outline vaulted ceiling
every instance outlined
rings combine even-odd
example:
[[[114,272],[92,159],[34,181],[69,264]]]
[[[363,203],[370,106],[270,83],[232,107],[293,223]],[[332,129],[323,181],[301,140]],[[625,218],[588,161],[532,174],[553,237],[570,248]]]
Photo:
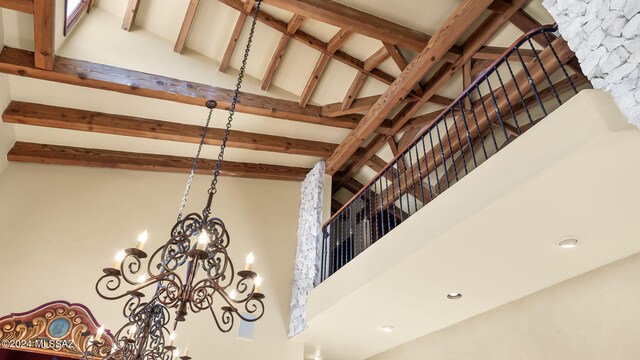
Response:
[[[328,172],[334,176],[334,192],[346,186],[352,192],[385,164],[462,91],[464,87],[525,31],[553,21],[537,0],[497,0],[465,9],[462,1],[308,0],[263,0],[227,155],[226,175],[291,180],[300,179],[317,160],[328,159]],[[48,33],[36,6],[49,0],[2,1],[3,15],[5,48],[0,56],[0,71],[20,76],[10,77],[12,102],[3,115],[3,121],[15,123],[18,143],[9,156],[11,160],[184,172],[189,170],[207,111],[202,105],[211,98],[218,102],[202,157],[215,158],[226,118],[256,3],[252,1],[230,0],[209,1],[187,0],[171,1],[127,0],[91,1],[91,12],[82,17],[65,39],[59,35],[57,27]],[[392,83],[404,85],[405,68],[429,44],[442,44],[442,53],[426,71],[412,74],[418,81],[383,109],[370,110],[382,96],[393,90]],[[51,34],[50,54],[40,48],[47,37],[41,34]],[[33,15],[15,5],[31,3]],[[451,15],[459,12],[475,15],[463,20]],[[201,171],[209,171],[213,163],[205,160]],[[36,64],[26,50],[36,50]],[[449,24],[458,34],[451,38]],[[60,21],[59,4],[54,17]]]

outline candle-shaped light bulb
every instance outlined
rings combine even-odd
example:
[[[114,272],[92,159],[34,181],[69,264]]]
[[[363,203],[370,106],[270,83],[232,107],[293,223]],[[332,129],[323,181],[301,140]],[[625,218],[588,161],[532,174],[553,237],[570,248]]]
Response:
[[[255,259],[254,256],[253,252],[250,252],[247,256],[246,260],[245,269],[245,270],[250,271],[252,270],[252,267]]]
[[[128,336],[129,339],[133,339],[134,336],[137,331],[137,324],[133,324],[133,326],[129,329]]]
[[[146,273],[142,274],[142,275],[138,277],[137,282],[141,284],[146,282],[148,277],[149,276]]]
[[[148,232],[149,231],[145,230],[138,236],[138,240],[136,248],[140,250],[142,250],[144,246],[147,241],[148,237]]]
[[[178,359],[179,355],[179,350],[176,348],[173,352],[173,357],[174,359]]]
[[[189,349],[190,345],[188,343],[185,348],[183,353],[183,357],[188,357],[189,353]]]
[[[236,294],[235,290],[233,290],[229,293],[229,297],[233,300],[235,300],[237,295]]]
[[[115,269],[119,269],[122,262],[126,256],[126,254],[124,250],[120,250],[116,255],[114,261],[113,268]]]
[[[208,242],[209,242],[209,238],[207,232],[203,230],[199,236],[198,239],[197,245],[197,249],[202,250],[204,250],[205,249]]]
[[[260,275],[257,275],[255,279],[254,280],[255,288],[254,293],[258,293],[260,292],[260,288],[262,284],[263,280]]]
[[[169,346],[174,346],[175,341],[176,337],[175,331],[174,333],[173,331],[170,335],[170,342]]]
[[[100,341],[105,329],[104,330],[104,326],[100,326],[97,331],[95,338],[96,341]]]

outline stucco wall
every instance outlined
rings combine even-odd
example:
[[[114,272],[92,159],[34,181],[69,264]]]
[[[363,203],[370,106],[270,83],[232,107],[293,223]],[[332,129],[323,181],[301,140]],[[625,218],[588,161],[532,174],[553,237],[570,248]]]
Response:
[[[61,299],[85,304],[93,310],[97,319],[111,329],[116,329],[124,323],[121,313],[122,302],[101,300],[95,292],[94,285],[104,267],[110,266],[117,250],[134,246],[139,232],[147,228],[149,232],[148,249],[157,248],[165,241],[175,220],[187,175],[16,163],[10,163],[0,177],[0,263],[5,275],[0,278],[0,316],[13,312],[26,311],[48,301]],[[263,358],[263,354],[278,354],[278,359],[299,360],[302,356],[302,345],[288,340],[289,304],[293,274],[300,187],[298,182],[221,178],[213,206],[213,214],[225,222],[231,238],[229,253],[237,268],[243,266],[246,254],[252,249],[256,257],[254,267],[264,279],[263,290],[267,297],[265,315],[256,325],[253,341],[237,340],[237,327],[228,334],[220,334],[208,313],[192,314],[178,328],[178,344],[181,348],[190,343],[194,359],[209,359],[214,348],[217,358],[248,359]],[[187,210],[199,211],[203,208],[210,177],[196,176]]]
[[[374,360],[419,360],[423,359],[436,360],[472,359],[485,360],[540,360],[563,359],[598,360],[606,359],[625,360],[637,360],[640,350],[640,280],[637,275],[640,271],[640,255],[635,255],[543,290],[465,321],[415,340],[370,358]]]

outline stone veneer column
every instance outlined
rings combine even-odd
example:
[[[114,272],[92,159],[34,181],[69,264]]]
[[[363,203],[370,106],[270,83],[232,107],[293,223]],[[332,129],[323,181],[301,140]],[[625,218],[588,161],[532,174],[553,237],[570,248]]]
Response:
[[[313,288],[316,275],[319,269],[319,245],[322,240],[322,205],[325,163],[319,161],[307,175],[301,186],[301,202],[299,215],[297,248],[295,261],[294,278],[290,307],[291,313],[289,336],[291,337],[306,329],[306,321],[307,297],[309,290]]]
[[[632,124],[640,127],[640,0],[543,0],[543,4],[558,23],[560,33],[567,41],[570,48],[575,52],[584,73],[590,80],[594,88],[609,91],[617,104]]]

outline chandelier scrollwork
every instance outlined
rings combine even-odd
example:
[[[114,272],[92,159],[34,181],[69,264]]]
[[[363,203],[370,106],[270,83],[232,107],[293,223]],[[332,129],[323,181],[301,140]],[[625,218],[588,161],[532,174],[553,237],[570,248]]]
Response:
[[[137,246],[119,251],[113,265],[103,270],[104,274],[96,282],[95,289],[99,296],[107,300],[127,299],[121,311],[127,322],[116,332],[113,346],[109,349],[99,334],[90,339],[83,359],[130,360],[169,360],[174,359],[189,360],[188,347],[180,357],[175,344],[175,330],[179,322],[184,322],[190,313],[209,312],[220,332],[230,332],[237,318],[250,323],[261,319],[265,310],[264,302],[265,296],[260,290],[262,278],[252,270],[253,253],[249,254],[244,270],[236,271],[228,253],[230,242],[229,232],[221,219],[211,216],[211,209],[226,145],[237,103],[260,7],[262,0],[256,0],[253,20],[221,144],[205,208],[199,213],[183,214],[204,143],[213,110],[217,105],[213,99],[206,102],[209,111],[179,210],[177,222],[171,229],[168,241],[149,254],[143,250],[148,237],[146,231],[139,236]]]

